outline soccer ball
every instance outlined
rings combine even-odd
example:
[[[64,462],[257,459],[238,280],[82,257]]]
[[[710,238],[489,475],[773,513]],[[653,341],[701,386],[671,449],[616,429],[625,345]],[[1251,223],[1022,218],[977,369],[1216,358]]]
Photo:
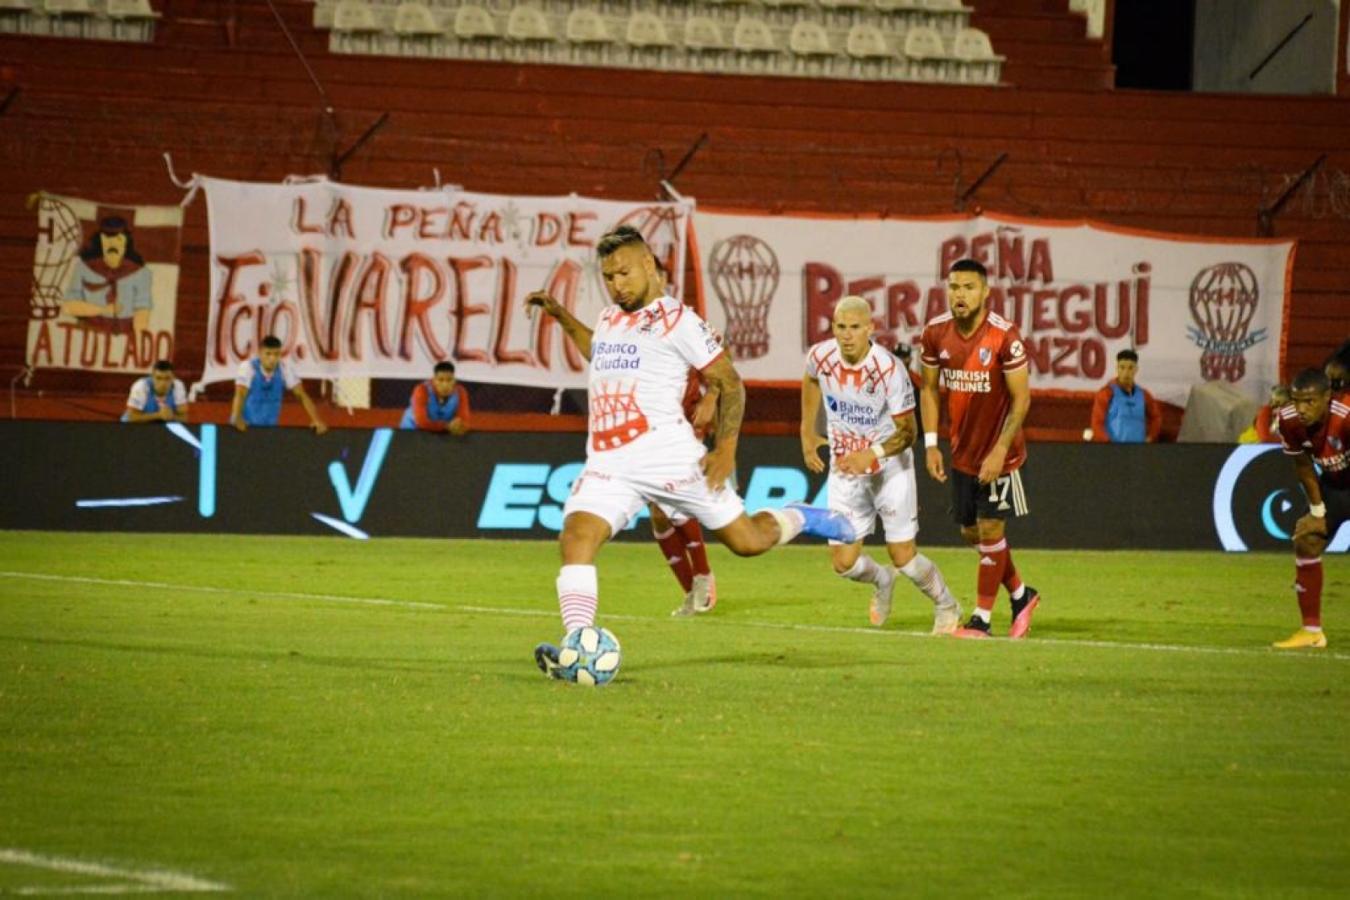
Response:
[[[594,686],[607,684],[617,675],[621,660],[621,649],[617,638],[607,629],[595,626],[585,626],[571,630],[564,638],[560,647],[558,660],[564,679],[581,684]]]

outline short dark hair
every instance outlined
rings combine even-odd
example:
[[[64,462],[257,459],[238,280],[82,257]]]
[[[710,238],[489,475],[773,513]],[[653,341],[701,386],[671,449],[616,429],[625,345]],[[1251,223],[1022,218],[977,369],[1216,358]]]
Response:
[[[171,372],[175,369],[171,361],[162,359],[155,362],[152,368],[152,371],[164,371]]]
[[[280,339],[273,335],[269,335],[261,341],[261,347],[268,349],[281,349],[283,345]]]
[[[949,274],[955,272],[972,272],[978,274],[982,280],[987,283],[988,279],[987,269],[984,265],[973,259],[966,258],[957,261],[949,268]]]
[[[640,245],[646,248],[646,242],[641,233],[634,227],[627,225],[622,225],[615,228],[601,237],[597,245],[597,254],[602,258],[609,256],[623,246],[634,245]]]
[[[1330,390],[1330,384],[1325,372],[1320,368],[1309,367],[1299,372],[1290,383],[1290,391],[1316,391],[1322,394]]]
[[[433,369],[433,376],[442,372],[448,372],[452,374],[456,371],[453,362],[447,361],[441,361],[436,363]]]
[[[1128,361],[1137,363],[1139,358],[1137,353],[1135,350],[1126,348],[1117,353],[1116,358],[1117,362]]]

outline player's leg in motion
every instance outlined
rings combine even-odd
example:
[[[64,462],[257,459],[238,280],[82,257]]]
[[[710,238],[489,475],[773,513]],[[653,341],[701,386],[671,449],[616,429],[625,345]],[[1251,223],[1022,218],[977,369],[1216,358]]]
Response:
[[[881,566],[869,555],[863,552],[862,541],[849,544],[835,544],[830,547],[832,564],[835,573],[847,579],[873,586],[873,591],[869,609],[869,617],[872,625],[879,627],[884,624],[891,611],[895,574],[890,568]]]
[[[603,518],[588,512],[575,511],[567,515],[560,538],[562,564],[556,582],[558,601],[565,634],[577,628],[594,624],[598,603],[598,582],[594,561],[599,549],[611,536],[611,527]],[[545,642],[535,648],[536,663],[544,673],[554,677],[558,656],[558,648]]]
[[[682,605],[673,611],[672,615],[690,615],[694,613],[693,600],[690,594],[693,583],[694,571],[682,536],[677,530],[671,519],[657,503],[648,503],[653,536],[657,542],[669,567],[679,583],[684,597]]]
[[[1288,638],[1273,645],[1278,649],[1322,648],[1327,646],[1327,640],[1321,626],[1321,597],[1323,581],[1322,553],[1327,543],[1326,535],[1312,529],[1315,520],[1306,515],[1296,525],[1294,540],[1296,569],[1294,586],[1303,624],[1301,628]]]
[[[938,566],[917,549],[916,540],[887,542],[888,552],[896,571],[911,581],[934,605],[934,620],[932,634],[939,635],[952,634],[960,626],[961,606],[948,587]]]
[[[699,613],[710,611],[716,604],[717,600],[715,579],[707,557],[706,546],[701,526],[697,519],[690,517],[678,517],[673,521],[676,532],[681,538],[693,572],[692,583],[690,593],[694,610]]]
[[[726,547],[738,556],[755,556],[763,554],[775,546],[788,543],[800,534],[804,534],[850,544],[855,540],[854,529],[845,518],[827,510],[796,503],[777,509],[764,509],[750,515],[744,513],[723,527],[715,529],[715,533]]]

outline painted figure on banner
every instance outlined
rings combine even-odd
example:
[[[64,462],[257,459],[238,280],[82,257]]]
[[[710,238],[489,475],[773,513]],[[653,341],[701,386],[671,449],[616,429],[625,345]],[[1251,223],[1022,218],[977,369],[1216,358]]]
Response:
[[[132,373],[146,372],[155,360],[172,358],[182,211],[179,207],[112,207],[81,199],[38,194],[29,200],[38,217],[26,359],[29,368],[60,368]]]
[[[134,337],[137,344],[148,329],[149,317],[153,308],[152,274],[136,249],[131,227],[125,219],[113,216],[102,219],[97,230],[80,251],[61,308],[62,313],[76,318],[82,327]]]

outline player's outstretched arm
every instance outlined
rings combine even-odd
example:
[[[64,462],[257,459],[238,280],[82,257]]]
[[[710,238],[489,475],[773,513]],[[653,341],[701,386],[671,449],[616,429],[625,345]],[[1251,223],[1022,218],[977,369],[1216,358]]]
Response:
[[[745,399],[744,387],[739,375],[724,352],[701,372],[709,387],[719,394],[717,420],[713,450],[706,454],[703,461],[703,469],[710,487],[715,490],[722,488],[735,469],[735,454],[744,413]]]
[[[591,357],[591,347],[592,329],[578,320],[558,301],[545,291],[535,291],[526,296],[525,302],[527,315],[533,318],[535,310],[542,308],[549,315],[558,321],[564,332],[573,342],[581,353],[588,361]]]
[[[801,422],[800,431],[803,456],[805,464],[809,471],[819,474],[825,472],[826,466],[819,453],[821,446],[828,446],[828,440],[817,432],[815,424],[818,419],[822,396],[818,380],[812,378],[808,375],[803,378],[801,397]]]
[[[249,391],[248,386],[236,384],[229,422],[240,432],[246,431],[248,427],[243,415],[243,406]]]
[[[922,368],[922,382],[920,396],[922,417],[927,429],[925,436],[925,460],[926,468],[931,477],[940,482],[945,482],[947,478],[941,449],[937,445],[940,411],[938,387],[940,369],[926,364]]]
[[[316,434],[322,435],[326,432],[328,427],[320,415],[315,405],[305,390],[302,383],[297,385],[292,391],[300,401],[311,421],[311,426]]]

